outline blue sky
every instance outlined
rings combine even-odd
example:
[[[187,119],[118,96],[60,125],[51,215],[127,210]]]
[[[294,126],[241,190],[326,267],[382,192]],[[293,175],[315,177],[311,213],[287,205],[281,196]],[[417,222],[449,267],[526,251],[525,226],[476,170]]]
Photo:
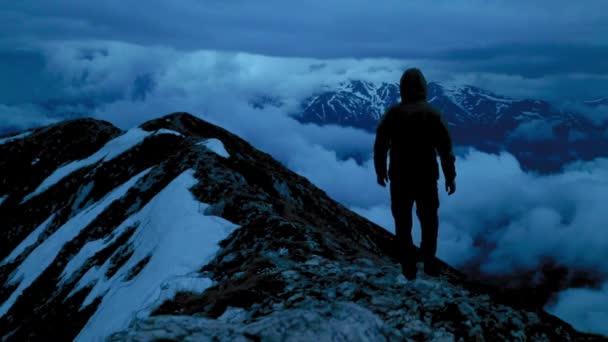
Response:
[[[285,114],[316,89],[350,79],[396,82],[406,66],[419,66],[431,81],[471,84],[507,96],[575,102],[608,95],[608,2],[604,0],[569,1],[561,0],[378,1],[372,0],[312,0],[307,2],[224,0],[196,0],[16,1],[0,0],[0,133],[52,123],[75,114],[109,120],[124,129],[174,111],[188,111],[236,133],[311,180],[337,200],[388,228],[392,225],[387,192],[377,186],[371,165],[337,158],[344,150],[370,153],[374,135],[350,128],[302,125]],[[523,173],[516,159],[506,153],[496,157],[473,151],[457,161],[459,190],[451,199],[442,194],[439,255],[458,267],[481,256],[489,274],[537,268],[542,259],[553,258],[570,267],[599,271],[607,284],[605,225],[608,218],[600,209],[608,192],[608,160],[604,158],[568,166],[562,174],[543,176]],[[579,292],[565,292],[553,311],[582,329],[607,332],[602,325],[591,322],[586,314],[589,310],[605,316],[608,284],[576,302]],[[251,98],[269,94],[284,97],[285,107],[255,110],[248,104]],[[494,250],[480,251],[473,244],[481,235],[496,246]]]

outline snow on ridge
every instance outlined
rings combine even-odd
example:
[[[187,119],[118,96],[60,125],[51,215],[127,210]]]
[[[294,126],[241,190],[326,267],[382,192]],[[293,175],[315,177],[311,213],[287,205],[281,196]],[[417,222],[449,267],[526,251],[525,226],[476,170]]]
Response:
[[[18,283],[18,287],[14,290],[10,296],[0,307],[0,318],[5,315],[25,289],[31,285],[40,275],[55,259],[65,243],[73,239],[111,204],[116,200],[124,196],[127,192],[136,182],[147,174],[152,169],[147,169],[138,174],[112,191],[90,207],[78,213],[46,239],[35,249],[26,258],[11,275],[7,282],[10,286]]]
[[[608,98],[597,98],[597,99],[582,101],[586,104],[590,104],[601,103],[607,101],[608,101]]]
[[[464,97],[462,93],[464,89],[460,86],[455,84],[449,83],[442,86],[444,94],[448,99],[465,113],[471,116],[475,116],[462,104],[463,97]]]
[[[471,96],[478,96],[492,101],[506,103],[512,103],[518,100],[514,99],[500,96],[501,95],[496,95],[483,89],[468,85],[464,85],[452,82],[442,82],[438,83],[444,91],[445,94],[454,102],[461,101],[464,96],[464,93],[467,92]]]
[[[206,140],[199,143],[198,144],[198,145],[202,145],[216,154],[225,158],[229,158],[230,156],[221,140],[214,138],[209,138],[211,139],[206,139]]]
[[[145,131],[139,128],[133,128],[106,143],[103,147],[92,155],[82,160],[74,161],[58,168],[39,185],[35,191],[25,196],[21,203],[22,204],[45,191],[75,171],[82,168],[92,165],[101,161],[107,161],[112,159],[142,142],[145,138],[155,133]]]
[[[202,277],[196,273],[172,277],[165,281],[161,284],[159,297],[157,303],[169,300],[174,299],[177,293],[182,292],[190,292],[196,294],[202,294],[205,290],[213,285],[213,282],[210,278]]]
[[[460,101],[462,100],[462,92],[463,90],[460,85],[453,84],[451,83],[447,83],[442,86],[444,94],[450,100],[455,103],[455,104],[460,105]]]
[[[523,111],[521,112],[513,118],[518,121],[525,120],[533,119],[538,120],[543,120],[543,116],[540,114],[536,112],[528,111]]]
[[[492,101],[504,103],[512,103],[516,101],[516,100],[508,98],[498,97],[491,95],[487,93],[477,93],[476,95],[480,96]]]
[[[101,296],[101,301],[95,312],[76,338],[79,342],[104,338],[117,331],[126,329],[133,318],[146,317],[164,300],[173,296],[177,291],[184,290],[200,293],[212,285],[211,279],[195,276],[197,272],[214,257],[220,248],[218,243],[239,227],[220,217],[203,215],[204,209],[210,206],[196,200],[189,189],[197,183],[193,170],[188,170],[177,177],[140,210],[122,223],[118,230],[140,223],[127,243],[134,245],[134,253],[124,265],[109,279],[105,279],[105,272],[110,265],[110,258],[101,267],[94,267],[82,276],[73,293],[88,285],[94,285],[81,307],[85,307]],[[146,257],[150,260],[132,280],[124,279],[133,267]]]
[[[3,144],[11,142],[15,140],[22,139],[27,137],[31,135],[32,133],[31,131],[27,131],[16,135],[3,138],[0,138],[0,144]]]
[[[164,128],[162,128],[155,131],[154,130],[154,135],[167,134],[174,135],[178,136],[183,137],[183,134],[179,132],[172,130]]]
[[[503,109],[508,108],[508,105],[507,105],[503,103],[497,103],[496,106],[496,111],[497,117],[495,118],[500,119],[504,114]]]
[[[46,230],[48,226],[54,219],[55,215],[53,214],[46,220],[41,224],[22,241],[0,264],[0,265],[4,265],[9,263],[13,261],[18,257],[29,247],[36,243],[40,235]]]

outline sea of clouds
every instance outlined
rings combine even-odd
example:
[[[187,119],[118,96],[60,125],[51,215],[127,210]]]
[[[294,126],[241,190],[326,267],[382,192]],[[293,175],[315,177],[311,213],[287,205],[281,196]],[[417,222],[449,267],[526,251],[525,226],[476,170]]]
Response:
[[[374,136],[364,131],[344,127],[303,124],[286,114],[295,112],[306,97],[324,87],[331,87],[349,79],[395,82],[405,67],[414,66],[422,67],[428,79],[455,82],[471,79],[471,75],[447,75],[417,60],[363,59],[338,59],[330,60],[268,57],[250,54],[207,51],[183,52],[172,49],[103,41],[94,41],[42,45],[37,47],[44,58],[44,69],[58,89],[56,97],[71,100],[51,108],[35,101],[0,106],[0,128],[27,128],[62,120],[61,111],[81,113],[110,121],[122,128],[129,128],[148,120],[177,111],[186,111],[234,132],[312,181],[336,200],[392,232],[394,228],[390,211],[388,189],[377,186],[371,158]],[[569,164],[560,173],[545,175],[524,172],[515,158],[507,153],[492,155],[466,148],[457,160],[457,193],[448,197],[440,185],[440,227],[438,256],[453,266],[474,272],[479,277],[515,276],[540,269],[547,261],[578,271],[589,272],[599,279],[595,287],[568,289],[559,293],[546,309],[582,330],[608,334],[605,324],[608,312],[608,232],[605,228],[608,216],[605,204],[608,197],[608,158]],[[255,109],[250,103],[254,99],[268,95],[280,98],[283,105]],[[364,163],[347,157],[353,155],[366,156]],[[420,241],[419,225],[414,226],[415,241]],[[492,75],[478,74],[476,79],[492,79]]]

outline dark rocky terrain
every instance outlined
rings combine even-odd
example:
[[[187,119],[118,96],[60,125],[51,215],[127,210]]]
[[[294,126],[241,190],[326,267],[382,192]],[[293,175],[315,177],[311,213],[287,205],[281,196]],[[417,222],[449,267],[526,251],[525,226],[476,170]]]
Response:
[[[393,236],[384,229],[346,209],[308,181],[229,132],[186,113],[174,113],[124,133],[107,122],[86,119],[69,121],[4,139],[0,145],[0,331],[3,340],[170,340],[213,341],[286,340],[495,341],[566,341],[601,340],[601,337],[577,332],[570,325],[542,310],[545,301],[533,290],[512,290],[478,283],[442,262],[440,278],[430,278],[420,272],[417,280],[407,282],[399,270]]]

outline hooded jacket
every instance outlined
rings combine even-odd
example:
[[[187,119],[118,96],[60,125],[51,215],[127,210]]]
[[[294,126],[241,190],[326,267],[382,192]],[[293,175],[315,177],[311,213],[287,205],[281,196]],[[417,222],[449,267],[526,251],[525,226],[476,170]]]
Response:
[[[446,181],[454,180],[456,176],[455,167],[455,159],[452,149],[452,143],[446,123],[441,114],[426,101],[427,93],[427,83],[420,69],[413,68],[405,71],[400,80],[400,88],[401,102],[389,108],[384,114],[377,128],[374,150],[374,163],[378,178],[387,176],[387,155],[390,150],[390,167],[388,174],[391,181],[415,181],[432,180],[436,181],[439,177],[438,165],[436,159],[438,153]]]

